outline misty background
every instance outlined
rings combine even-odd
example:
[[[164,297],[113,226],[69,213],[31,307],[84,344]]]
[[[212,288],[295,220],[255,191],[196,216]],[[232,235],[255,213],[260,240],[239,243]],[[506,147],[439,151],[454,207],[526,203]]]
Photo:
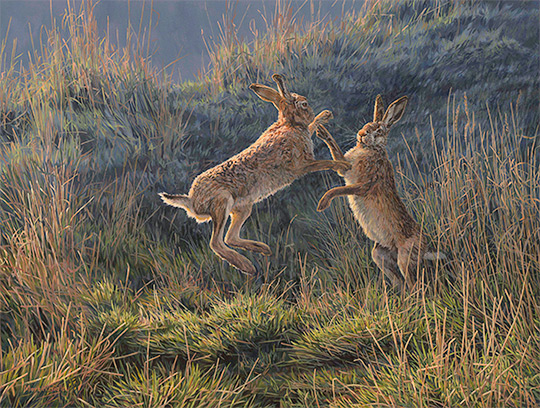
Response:
[[[224,35],[231,22],[239,38],[249,41],[257,35],[263,35],[274,16],[283,11],[276,0],[250,0],[232,1],[220,0],[132,1],[106,0],[94,2],[94,12],[100,34],[109,35],[110,41],[120,47],[124,47],[126,43],[126,34],[130,26],[133,34],[144,38],[146,45],[150,34],[150,50],[154,67],[161,69],[176,61],[168,70],[176,80],[191,80],[200,72],[204,72],[208,69],[209,61],[207,50]],[[26,66],[32,49],[39,49],[41,35],[44,39],[43,27],[50,28],[53,23],[62,28],[62,19],[68,7],[75,11],[80,9],[82,1],[52,0],[0,0],[0,38],[6,42],[7,49],[11,51],[15,41],[15,49],[20,61]],[[295,12],[294,18],[298,21],[328,21],[341,18],[344,14],[361,12],[363,0],[336,1],[332,0],[292,0],[288,3]]]

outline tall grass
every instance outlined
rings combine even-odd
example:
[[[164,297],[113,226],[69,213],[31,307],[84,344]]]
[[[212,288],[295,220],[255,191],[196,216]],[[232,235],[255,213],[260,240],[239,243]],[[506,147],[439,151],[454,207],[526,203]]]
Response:
[[[523,149],[523,138],[534,136],[525,134],[519,124],[519,106],[510,106],[507,113],[494,118],[487,129],[476,123],[465,101],[451,101],[449,127],[445,135],[433,130],[432,138],[444,138],[443,149],[434,151],[437,157],[431,180],[418,179],[414,153],[409,156],[408,166],[396,168],[406,201],[423,226],[433,247],[446,253],[448,260],[432,266],[430,286],[399,300],[385,294],[381,297],[374,296],[369,287],[356,293],[359,310],[330,324],[326,321],[295,344],[299,361],[324,368],[320,384],[312,378],[304,378],[306,390],[331,386],[324,370],[332,361],[359,362],[368,366],[382,364],[384,369],[359,373],[355,367],[354,384],[342,391],[349,397],[342,404],[383,402],[390,405],[423,406],[533,406],[538,403],[538,375],[523,377],[538,370],[538,290],[540,282],[539,168],[536,147]],[[320,227],[326,247],[338,247],[343,242],[356,241],[348,217],[341,217],[345,201],[334,204],[333,215]],[[341,272],[341,283],[326,293],[335,293],[339,286],[351,285],[349,265],[358,265],[354,246],[332,259],[331,269],[336,273]],[[342,381],[340,375],[332,371],[335,381]],[[324,310],[319,301],[312,310]],[[434,279],[450,280],[440,286]],[[485,147],[476,151],[475,142]],[[335,301],[332,295],[323,304]]]
[[[291,406],[434,406],[531,407],[540,404],[540,313],[540,185],[536,125],[530,122],[533,94],[527,94],[537,79],[525,79],[530,66],[515,71],[524,91],[509,103],[484,107],[478,88],[466,97],[459,91],[444,103],[445,117],[442,127],[436,110],[430,122],[412,114],[419,127],[395,129],[392,137],[405,147],[392,154],[401,195],[425,232],[432,247],[445,252],[447,260],[426,265],[427,284],[405,295],[390,290],[370,258],[371,244],[359,230],[344,200],[336,200],[329,211],[319,215],[313,210],[321,192],[338,181],[331,176],[307,189],[293,188],[257,207],[245,235],[269,242],[275,255],[265,258],[249,254],[261,271],[259,279],[250,280],[217,259],[207,246],[208,226],[194,226],[180,212],[160,207],[154,192],[164,186],[183,186],[200,170],[241,147],[272,118],[249,100],[244,87],[249,81],[264,80],[272,70],[288,72],[294,85],[305,90],[314,103],[349,104],[356,127],[365,114],[351,99],[335,102],[357,90],[364,74],[362,62],[388,68],[402,61],[381,56],[382,49],[403,50],[399,32],[410,34],[420,47],[435,30],[453,33],[458,21],[494,21],[494,8],[459,3],[398,2],[367,2],[365,14],[329,26],[317,23],[300,32],[291,9],[284,8],[252,44],[242,44],[229,33],[221,48],[216,44],[211,80],[173,86],[164,74],[157,74],[137,43],[121,51],[97,35],[91,4],[65,15],[67,37],[52,28],[27,67],[19,67],[2,46],[3,73],[0,83],[0,406]],[[371,82],[360,100],[384,87],[390,94],[404,91],[388,82]],[[338,89],[326,95],[314,88],[317,67],[340,87],[321,82],[321,89]],[[512,9],[508,21],[528,20],[534,11]],[[452,37],[445,46],[453,49],[459,39]],[[503,40],[509,49],[519,48],[514,41]],[[334,132],[345,145],[346,132]],[[219,140],[202,147],[211,136]],[[225,139],[230,147],[216,148]],[[300,53],[307,66],[298,65]]]
[[[462,98],[466,93],[479,121],[487,120],[485,102],[492,107],[513,104],[521,91],[522,115],[527,132],[534,132],[538,121],[538,69],[537,26],[538,8],[530,3],[509,3],[446,1],[367,1],[359,15],[347,13],[338,21],[299,21],[291,8],[277,6],[273,18],[268,18],[268,28],[260,31],[249,44],[235,37],[234,24],[224,24],[223,35],[210,49],[213,70],[208,75],[208,92],[215,98],[216,106],[210,102],[201,104],[195,98],[193,110],[201,115],[208,114],[219,105],[222,134],[233,140],[251,137],[252,111],[244,107],[242,91],[253,82],[268,82],[272,72],[279,72],[289,79],[291,89],[308,97],[315,110],[330,108],[336,116],[335,133],[339,143],[351,144],[345,135],[351,135],[372,117],[372,102],[381,91],[385,99],[392,100],[404,94],[413,95],[407,115],[399,125],[398,132],[418,128],[418,139],[410,139],[411,149],[424,152],[418,159],[419,169],[427,173],[435,158],[431,156],[430,123],[425,118],[431,114],[436,128],[444,128],[447,115],[447,95],[451,92]],[[220,154],[218,135],[208,133],[197,140],[212,146]],[[402,139],[390,140],[390,149],[393,156],[406,149]],[[261,120],[270,121],[275,112],[269,106],[266,111],[259,110],[257,116],[270,112],[270,117],[262,115]],[[246,131],[228,133],[228,122]],[[188,143],[186,147],[191,151],[198,149]],[[220,160],[232,152],[225,151]],[[320,153],[327,149],[321,144]],[[522,27],[535,27],[528,31]]]

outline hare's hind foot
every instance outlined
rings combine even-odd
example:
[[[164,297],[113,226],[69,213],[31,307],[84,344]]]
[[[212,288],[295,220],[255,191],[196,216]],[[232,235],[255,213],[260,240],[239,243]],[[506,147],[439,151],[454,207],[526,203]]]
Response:
[[[221,258],[237,269],[246,274],[252,276],[256,275],[256,269],[254,265],[245,257],[228,247],[224,245],[221,247],[216,247],[211,245],[212,250]]]
[[[236,240],[226,239],[225,243],[233,247],[244,249],[253,252],[260,253],[266,256],[271,256],[272,252],[269,246],[264,243],[256,241],[251,240],[241,239]]]

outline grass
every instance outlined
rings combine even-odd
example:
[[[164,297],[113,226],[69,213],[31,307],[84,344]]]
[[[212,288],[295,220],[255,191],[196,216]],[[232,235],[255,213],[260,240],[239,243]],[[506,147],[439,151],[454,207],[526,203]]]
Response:
[[[540,178],[537,142],[538,102],[537,38],[531,28],[539,9],[528,4],[410,1],[366,3],[365,13],[326,25],[319,21],[302,26],[287,7],[251,44],[235,41],[233,30],[213,47],[213,71],[198,80],[177,85],[155,69],[136,43],[122,51],[97,35],[91,4],[66,14],[67,37],[52,29],[27,66],[20,66],[2,43],[0,98],[0,406],[215,407],[345,407],[376,406],[431,407],[532,407],[540,404]],[[447,253],[447,261],[427,265],[428,284],[406,294],[395,294],[386,284],[370,258],[371,243],[361,234],[344,200],[336,200],[324,214],[315,213],[315,203],[325,189],[340,182],[334,175],[314,175],[296,184],[257,206],[246,228],[246,236],[268,242],[275,254],[266,258],[250,254],[262,275],[252,281],[219,260],[208,247],[209,227],[189,221],[182,212],[161,206],[155,193],[163,189],[183,191],[197,173],[247,146],[274,118],[276,112],[254,100],[247,90],[248,83],[266,80],[277,70],[290,78],[291,88],[307,96],[315,109],[330,107],[336,114],[334,133],[343,147],[352,143],[354,131],[369,119],[374,95],[382,91],[388,99],[406,92],[414,102],[403,126],[394,130],[391,152],[401,196],[424,230],[432,246]],[[477,62],[488,60],[492,63],[482,72]]]

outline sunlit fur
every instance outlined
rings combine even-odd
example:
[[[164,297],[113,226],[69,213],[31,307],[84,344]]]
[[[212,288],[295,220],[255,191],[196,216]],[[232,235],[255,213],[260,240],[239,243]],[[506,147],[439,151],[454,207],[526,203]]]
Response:
[[[327,143],[335,160],[347,160],[352,166],[351,170],[343,174],[346,186],[330,189],[321,199],[318,206],[319,211],[326,209],[334,197],[347,195],[352,212],[367,236],[375,242],[372,255],[375,262],[395,286],[401,287],[404,281],[409,287],[415,284],[420,261],[428,257],[434,258],[432,253],[426,254],[426,243],[419,226],[408,212],[400,198],[395,184],[394,171],[386,150],[387,139],[390,128],[402,118],[408,97],[403,97],[395,101],[383,115],[382,98],[378,96],[375,106],[374,121],[367,124],[357,133],[357,145],[344,155],[326,129],[322,125],[317,131],[317,135]]]
[[[251,213],[253,204],[260,201],[292,183],[296,179],[310,172],[324,170],[346,171],[351,165],[345,161],[315,160],[311,136],[315,129],[332,118],[331,111],[325,111],[315,116],[305,97],[288,92],[282,77],[278,75],[273,75],[280,91],[258,84],[249,86],[261,99],[273,103],[279,111],[278,120],[267,129],[251,146],[224,162],[202,173],[194,180],[188,195],[173,195],[165,193],[160,194],[164,202],[173,206],[184,208],[189,216],[196,218],[198,222],[213,220],[213,229],[210,246],[215,253],[235,267],[248,274],[254,274],[256,269],[248,259],[229,247],[228,245],[268,255],[272,254],[270,249],[265,243],[239,238],[240,229]],[[231,215],[231,223],[224,241],[223,236],[228,215]]]

